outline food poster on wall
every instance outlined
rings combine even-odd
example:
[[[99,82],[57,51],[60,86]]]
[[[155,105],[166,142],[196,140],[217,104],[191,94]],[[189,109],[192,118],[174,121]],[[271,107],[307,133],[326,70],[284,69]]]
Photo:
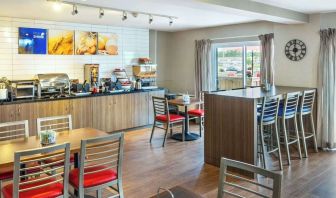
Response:
[[[97,34],[98,36],[97,32],[90,32],[80,31],[76,31],[75,36],[75,54],[78,55],[95,55],[97,52],[98,39]]]
[[[74,31],[68,30],[49,30],[48,33],[48,54],[53,55],[73,55],[74,53]]]
[[[116,34],[112,33],[98,33],[98,54],[103,55],[118,55],[118,37]]]
[[[19,27],[19,31],[18,52],[20,54],[46,54],[47,42],[47,31],[46,29],[34,28],[29,28]]]

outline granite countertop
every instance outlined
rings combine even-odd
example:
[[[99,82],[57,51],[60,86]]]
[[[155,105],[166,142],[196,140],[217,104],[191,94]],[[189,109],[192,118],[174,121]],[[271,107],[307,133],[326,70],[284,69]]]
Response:
[[[164,90],[163,88],[158,88],[154,89],[137,90],[121,92],[111,93],[100,93],[87,95],[79,96],[71,95],[67,97],[57,98],[44,98],[38,99],[40,98],[28,99],[22,99],[11,101],[0,101],[0,105],[19,104],[25,103],[40,102],[52,101],[61,100],[73,99],[82,98],[92,97],[109,96],[114,95],[127,94],[138,93],[155,91]]]
[[[310,90],[316,88],[299,87],[279,86],[275,86],[275,88],[270,90],[271,91],[265,91],[260,87],[248,88],[244,89],[232,90],[215,92],[208,93],[212,95],[217,95],[231,97],[243,98],[254,99],[265,97],[280,95],[293,92],[301,92],[305,90]]]

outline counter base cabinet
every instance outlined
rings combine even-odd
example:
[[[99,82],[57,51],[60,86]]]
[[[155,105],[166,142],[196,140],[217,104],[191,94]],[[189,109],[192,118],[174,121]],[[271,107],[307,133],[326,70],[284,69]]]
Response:
[[[36,135],[36,119],[38,118],[72,114],[73,129],[79,128],[90,127],[109,132],[118,131],[125,129],[133,128],[147,125],[153,123],[153,111],[152,96],[164,96],[164,90],[160,90],[156,91],[124,94],[105,96],[81,98],[59,100],[53,101],[33,102],[16,104],[0,105],[0,123],[13,121],[28,120],[30,133],[31,136]]]

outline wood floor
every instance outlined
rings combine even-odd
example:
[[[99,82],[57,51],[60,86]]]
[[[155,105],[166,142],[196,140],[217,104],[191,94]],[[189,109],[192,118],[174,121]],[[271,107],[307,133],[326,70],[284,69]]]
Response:
[[[125,198],[146,198],[154,195],[159,186],[169,188],[177,185],[181,185],[201,194],[205,197],[211,198],[216,197],[219,169],[210,165],[204,164],[203,153],[203,139],[191,142],[178,142],[169,138],[165,148],[161,148],[163,131],[157,130],[152,144],[149,144],[150,129],[142,129],[126,133],[125,138],[125,147],[123,173],[123,181]],[[314,153],[311,151],[308,159],[299,160],[295,158],[295,152],[293,152],[293,158],[291,167],[286,165],[285,156],[283,156],[284,162],[284,166],[282,188],[282,197],[319,197],[327,198],[336,197],[336,154],[325,152]],[[104,197],[112,195],[106,189]],[[195,125],[194,130],[198,130]]]

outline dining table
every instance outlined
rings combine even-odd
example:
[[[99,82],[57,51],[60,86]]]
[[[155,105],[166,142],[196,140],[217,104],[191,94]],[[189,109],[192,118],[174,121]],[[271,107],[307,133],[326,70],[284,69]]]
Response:
[[[0,150],[1,154],[0,161],[0,168],[6,168],[14,166],[14,153],[19,151],[42,148],[44,146],[40,142],[40,138],[37,136],[30,136],[30,137],[12,140],[4,141],[0,141]],[[78,152],[80,151],[81,141],[82,139],[86,139],[109,135],[106,132],[91,128],[78,128],[80,129],[69,130],[56,133],[56,144],[70,143],[70,152],[75,155],[75,163],[75,167],[78,167]]]
[[[184,130],[185,141],[191,141],[196,140],[200,138],[200,136],[194,132],[191,132],[189,129],[189,119],[188,110],[190,106],[196,106],[204,103],[200,99],[194,98],[190,98],[190,100],[189,101],[185,101],[181,98],[176,98],[178,99],[174,99],[168,100],[169,105],[172,105],[182,107],[184,108],[185,125]],[[182,133],[177,133],[172,136],[173,139],[182,141],[183,139]]]

